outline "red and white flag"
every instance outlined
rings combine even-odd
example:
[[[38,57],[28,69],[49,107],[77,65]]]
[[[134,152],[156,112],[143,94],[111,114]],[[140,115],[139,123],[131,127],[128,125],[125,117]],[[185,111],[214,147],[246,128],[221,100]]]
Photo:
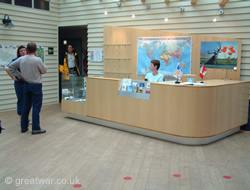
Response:
[[[200,77],[203,79],[207,72],[207,71],[204,64],[202,64],[202,66],[200,70]]]

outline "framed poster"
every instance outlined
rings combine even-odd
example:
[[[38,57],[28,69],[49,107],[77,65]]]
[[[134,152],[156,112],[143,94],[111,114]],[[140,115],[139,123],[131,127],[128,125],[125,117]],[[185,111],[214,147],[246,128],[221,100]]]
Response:
[[[229,69],[233,69],[238,66],[237,65],[238,53],[238,42],[236,41],[224,41],[218,42],[201,42],[200,61],[201,66],[204,62],[205,67],[208,68],[224,69],[228,68]]]

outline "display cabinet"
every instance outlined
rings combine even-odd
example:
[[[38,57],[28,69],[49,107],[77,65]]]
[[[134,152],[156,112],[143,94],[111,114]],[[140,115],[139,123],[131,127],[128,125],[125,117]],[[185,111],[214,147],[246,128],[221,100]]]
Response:
[[[62,99],[64,100],[68,100],[72,101],[81,102],[83,103],[86,102],[86,78],[82,76],[66,75],[68,76],[62,76],[62,82],[61,80],[62,90]]]

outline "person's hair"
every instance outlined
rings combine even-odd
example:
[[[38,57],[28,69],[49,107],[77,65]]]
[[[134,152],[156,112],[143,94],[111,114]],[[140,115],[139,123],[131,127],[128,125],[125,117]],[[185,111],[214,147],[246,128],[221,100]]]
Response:
[[[73,53],[75,53],[74,45],[72,44],[68,44],[68,48],[70,45],[73,49]]]
[[[29,53],[35,53],[37,49],[37,47],[35,43],[31,42],[27,44],[27,49]]]
[[[155,66],[157,66],[157,71],[160,67],[160,61],[158,60],[151,60],[151,63]]]
[[[27,54],[27,50],[26,47],[22,45],[20,45],[17,50],[17,57],[21,57],[20,53],[20,49],[21,49],[25,48]]]
[[[74,45],[72,44],[68,44],[68,46],[72,46],[73,50],[74,49]]]

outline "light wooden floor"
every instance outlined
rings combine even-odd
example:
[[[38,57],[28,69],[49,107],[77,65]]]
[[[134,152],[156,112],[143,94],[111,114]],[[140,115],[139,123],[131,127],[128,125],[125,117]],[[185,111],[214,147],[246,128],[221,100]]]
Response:
[[[79,181],[82,187],[76,189],[101,190],[154,190],[231,190],[250,190],[250,132],[243,131],[209,145],[203,146],[186,146],[155,139],[75,120],[64,117],[64,113],[60,112],[60,105],[50,105],[48,106],[43,106],[41,114],[41,123],[43,128],[47,129],[47,133],[40,135],[31,135],[30,131],[24,134],[20,133],[19,122],[15,111],[0,113],[0,120],[2,120],[2,127],[7,129],[0,134],[0,189],[6,190],[23,189],[44,189],[48,190],[75,189],[74,185]],[[12,184],[6,184],[5,179],[10,180],[9,176],[13,179]],[[73,184],[53,184],[57,182],[67,182]],[[124,177],[131,177],[133,180],[124,180]],[[231,176],[231,179],[226,179],[222,176]],[[182,177],[174,177],[173,174],[178,174]],[[23,184],[17,187],[22,180]],[[43,184],[33,184],[35,183],[45,183]]]

